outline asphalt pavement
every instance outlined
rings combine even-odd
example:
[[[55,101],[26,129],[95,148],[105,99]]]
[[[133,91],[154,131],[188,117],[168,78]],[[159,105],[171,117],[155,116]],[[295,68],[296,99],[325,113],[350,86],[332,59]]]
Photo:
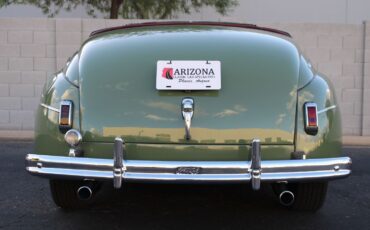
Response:
[[[132,229],[281,229],[370,229],[370,148],[343,148],[353,159],[353,171],[351,176],[342,180],[332,181],[329,185],[328,196],[325,204],[321,210],[315,213],[291,211],[280,206],[269,186],[264,185],[260,192],[253,192],[248,185],[180,185],[148,184],[125,184],[124,188],[118,191],[114,190],[111,184],[106,184],[98,195],[96,205],[89,209],[73,211],[65,211],[55,206],[50,195],[48,180],[29,175],[24,169],[24,157],[26,153],[32,152],[32,142],[0,141],[0,229]]]

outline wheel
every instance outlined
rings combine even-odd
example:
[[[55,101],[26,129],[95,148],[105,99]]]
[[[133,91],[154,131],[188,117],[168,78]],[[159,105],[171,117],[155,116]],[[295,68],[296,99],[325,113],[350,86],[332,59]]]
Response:
[[[311,182],[309,183],[298,183],[293,186],[292,191],[293,192],[295,196],[295,200],[292,206],[292,209],[306,211],[310,211],[314,212],[320,209],[322,206],[324,204],[327,192],[328,182]]]
[[[284,205],[293,210],[308,211],[315,212],[321,208],[325,201],[328,186],[328,182],[310,182],[308,183],[300,183],[278,184],[272,184],[272,188],[277,197],[279,198],[281,192],[285,190],[290,191],[294,194],[294,200],[291,205]]]
[[[79,181],[67,180],[50,180],[50,190],[55,204],[60,207],[64,209],[76,209],[85,208],[89,206],[92,202],[89,200],[80,200],[77,194],[77,191],[80,187],[84,185],[83,182]]]

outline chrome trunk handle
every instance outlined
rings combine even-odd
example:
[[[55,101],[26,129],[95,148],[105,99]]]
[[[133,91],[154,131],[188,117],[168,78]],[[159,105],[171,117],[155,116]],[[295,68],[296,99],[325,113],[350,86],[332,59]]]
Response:
[[[194,110],[194,100],[191,98],[183,98],[182,101],[181,108],[182,114],[185,124],[185,136],[186,140],[190,140],[191,136],[190,134],[191,122],[193,116]]]

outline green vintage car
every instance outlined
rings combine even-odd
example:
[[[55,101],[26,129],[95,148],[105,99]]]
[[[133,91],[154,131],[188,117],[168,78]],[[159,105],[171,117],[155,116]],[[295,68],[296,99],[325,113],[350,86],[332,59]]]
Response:
[[[177,21],[134,24],[94,31],[82,45],[78,52],[71,57],[63,69],[48,80],[43,91],[37,115],[34,153],[26,155],[26,170],[33,175],[49,178],[51,192],[56,205],[66,209],[88,206],[103,183],[108,181],[117,189],[124,187],[126,182],[225,183],[250,183],[252,190],[259,190],[261,183],[270,183],[282,205],[301,210],[318,210],[324,202],[329,180],[343,178],[350,174],[351,158],[342,155],[340,116],[332,85],[322,74],[317,73],[293,41],[289,34],[283,31],[246,24],[211,22],[181,22]]]

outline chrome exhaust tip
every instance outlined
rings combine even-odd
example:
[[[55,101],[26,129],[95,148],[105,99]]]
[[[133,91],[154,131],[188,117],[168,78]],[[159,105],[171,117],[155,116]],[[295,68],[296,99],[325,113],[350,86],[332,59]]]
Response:
[[[77,191],[77,195],[80,200],[89,200],[92,196],[92,189],[88,186],[82,186],[80,187],[79,187]]]
[[[294,203],[295,197],[293,193],[293,192],[286,190],[284,191],[282,191],[279,196],[279,200],[282,205],[286,206],[290,206]]]

